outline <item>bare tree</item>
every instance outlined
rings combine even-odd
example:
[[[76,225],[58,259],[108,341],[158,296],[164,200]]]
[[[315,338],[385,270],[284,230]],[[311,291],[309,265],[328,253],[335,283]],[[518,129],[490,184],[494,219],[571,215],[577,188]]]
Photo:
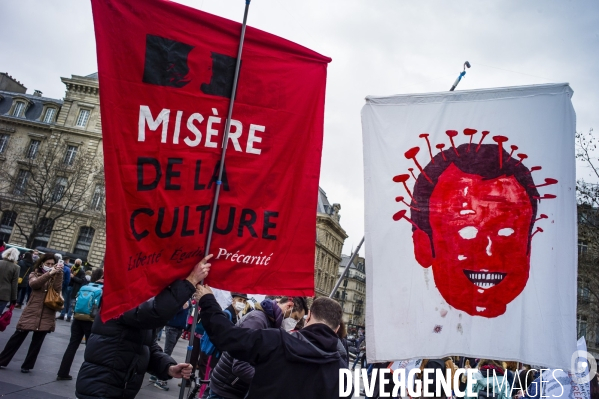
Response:
[[[579,241],[578,254],[578,313],[585,328],[591,329],[591,336],[595,336],[595,344],[598,340],[596,335],[599,319],[598,315],[599,299],[599,183],[599,159],[596,155],[598,141],[591,130],[587,133],[576,133],[576,158],[584,163],[585,170],[589,170],[584,177],[577,180],[578,236]]]
[[[0,187],[3,209],[7,204],[7,200],[15,204],[13,210],[23,215],[18,222],[15,222],[16,232],[25,239],[27,247],[31,247],[36,239],[57,231],[68,230],[90,216],[94,187],[92,183],[94,176],[102,176],[103,170],[102,163],[88,150],[81,150],[81,146],[72,146],[60,135],[55,134],[40,148],[28,149],[26,153],[13,154],[5,163],[3,174],[6,185]],[[104,218],[103,194],[101,204],[93,207],[94,214]]]

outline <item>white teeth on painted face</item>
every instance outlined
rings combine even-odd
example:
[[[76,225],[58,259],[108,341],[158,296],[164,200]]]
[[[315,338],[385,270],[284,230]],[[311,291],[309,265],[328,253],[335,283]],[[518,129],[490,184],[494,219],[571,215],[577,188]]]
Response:
[[[505,278],[506,274],[504,273],[492,273],[486,272],[480,273],[467,270],[464,270],[466,277],[474,284],[478,287],[483,289],[483,290],[491,288],[500,283]]]

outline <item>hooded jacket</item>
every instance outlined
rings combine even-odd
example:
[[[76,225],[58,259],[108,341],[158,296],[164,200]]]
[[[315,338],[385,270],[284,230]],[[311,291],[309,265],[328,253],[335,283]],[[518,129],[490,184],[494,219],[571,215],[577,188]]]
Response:
[[[257,330],[237,327],[232,324],[221,310],[213,295],[207,293],[200,300],[202,323],[217,348],[222,351],[228,351],[234,358],[251,363],[255,368],[255,374],[246,399],[280,398],[291,399],[320,398],[325,399],[339,398],[339,369],[345,366],[339,351],[340,341],[332,329],[323,324],[313,324],[291,335],[281,329],[269,329]]]
[[[218,395],[228,399],[243,399],[247,393],[255,372],[254,367],[247,362],[233,358],[228,352],[224,352],[218,362],[211,375],[210,382],[210,389]],[[255,304],[255,310],[249,313],[240,320],[238,326],[241,327],[259,330],[269,328],[280,328],[283,320],[283,313],[275,301],[266,299],[260,304]]]
[[[78,375],[76,385],[76,397],[82,399],[135,398],[142,385],[146,371],[154,375],[160,380],[170,379],[168,372],[169,366],[177,364],[169,355],[165,354],[155,340],[155,329],[163,326],[172,318],[195,291],[194,285],[185,280],[178,280],[163,290],[160,294],[118,317],[103,323],[100,317],[96,317],[92,326],[92,333],[86,345],[84,360]]]

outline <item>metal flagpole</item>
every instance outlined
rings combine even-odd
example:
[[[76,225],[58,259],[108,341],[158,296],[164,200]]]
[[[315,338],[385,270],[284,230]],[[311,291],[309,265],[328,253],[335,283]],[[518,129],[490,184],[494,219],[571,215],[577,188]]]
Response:
[[[454,91],[454,90],[457,86],[466,73],[465,69],[471,67],[470,63],[467,60],[464,64],[463,71],[461,72],[456,80],[452,86],[449,91]]]
[[[358,253],[364,241],[364,237],[363,237],[357,247],[355,251],[350,258],[348,263],[346,267],[341,275],[338,280],[328,298],[332,298],[335,294],[339,287],[342,281],[345,277],[350,267]]]
[[[204,255],[209,254],[216,217],[216,213],[222,181],[226,153],[229,133],[234,103],[236,95],[239,74],[241,62],[241,58],[246,29],[248,12],[251,0],[246,0],[240,39],[238,50],[232,90],[225,127],[223,138],[221,158],[219,168],[218,180],[217,180],[209,227],[206,242]],[[195,337],[195,331],[199,310],[199,301],[196,301],[194,308],[194,315],[191,328],[189,342],[187,349],[186,359],[186,363],[190,363],[191,359],[191,353],[193,349],[193,344]],[[182,380],[179,399],[184,399],[186,382]]]

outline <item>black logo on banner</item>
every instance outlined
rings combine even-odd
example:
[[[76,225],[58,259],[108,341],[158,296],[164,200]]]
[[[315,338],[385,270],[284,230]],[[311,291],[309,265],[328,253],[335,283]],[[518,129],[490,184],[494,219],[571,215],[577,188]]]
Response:
[[[148,34],[146,38],[146,49],[143,78],[143,83],[180,88],[185,86],[191,81],[186,77],[189,73],[188,56],[194,46],[166,38]],[[236,61],[238,59],[212,51],[211,55],[212,63],[212,75],[209,83],[201,83],[200,90],[205,94],[231,98]]]
[[[206,94],[215,95],[230,98],[232,92],[235,68],[237,59],[229,56],[213,52],[212,53],[212,76],[209,84],[203,83],[201,86],[201,91]]]
[[[157,36],[148,34],[146,37],[146,51],[143,78],[144,83],[181,88],[188,84],[190,80],[184,80],[189,72],[188,61],[188,56],[194,46]]]

